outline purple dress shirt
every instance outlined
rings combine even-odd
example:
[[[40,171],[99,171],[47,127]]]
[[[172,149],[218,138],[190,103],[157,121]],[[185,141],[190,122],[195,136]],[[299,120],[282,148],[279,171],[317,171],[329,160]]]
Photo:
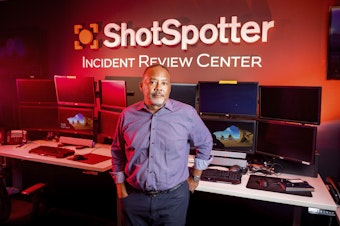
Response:
[[[191,106],[172,99],[169,99],[163,108],[153,114],[147,111],[143,101],[134,104],[129,106],[121,113],[111,149],[112,157],[112,176],[116,183],[123,183],[126,179],[128,183],[137,189],[145,191],[156,190],[167,190],[186,180],[189,176],[188,165],[188,157],[190,150],[190,140],[197,151],[194,168],[205,170],[211,161],[212,139],[211,133],[207,128],[195,109]]]

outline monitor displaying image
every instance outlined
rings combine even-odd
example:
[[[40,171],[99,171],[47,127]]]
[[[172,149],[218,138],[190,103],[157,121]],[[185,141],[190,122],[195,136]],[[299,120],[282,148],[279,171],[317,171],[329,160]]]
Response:
[[[93,135],[94,133],[94,110],[91,108],[68,107],[67,107],[59,107],[59,118],[58,123],[59,131],[64,133],[75,134]]]
[[[257,124],[256,120],[244,120],[207,118],[203,118],[203,121],[211,133],[213,138],[213,151],[222,151],[241,152],[249,154],[255,153],[255,146],[256,138]]]

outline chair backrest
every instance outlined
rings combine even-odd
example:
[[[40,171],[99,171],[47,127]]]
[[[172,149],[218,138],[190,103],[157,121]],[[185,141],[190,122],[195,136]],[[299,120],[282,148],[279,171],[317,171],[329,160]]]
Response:
[[[7,191],[6,185],[4,179],[2,175],[0,175],[0,223],[5,221],[8,220],[11,213],[11,201],[9,195]]]

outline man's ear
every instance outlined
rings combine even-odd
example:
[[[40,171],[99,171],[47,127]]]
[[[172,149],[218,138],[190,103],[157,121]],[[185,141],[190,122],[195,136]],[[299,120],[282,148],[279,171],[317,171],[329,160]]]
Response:
[[[139,88],[142,93],[143,89],[143,82],[141,82],[143,81],[139,82]]]

